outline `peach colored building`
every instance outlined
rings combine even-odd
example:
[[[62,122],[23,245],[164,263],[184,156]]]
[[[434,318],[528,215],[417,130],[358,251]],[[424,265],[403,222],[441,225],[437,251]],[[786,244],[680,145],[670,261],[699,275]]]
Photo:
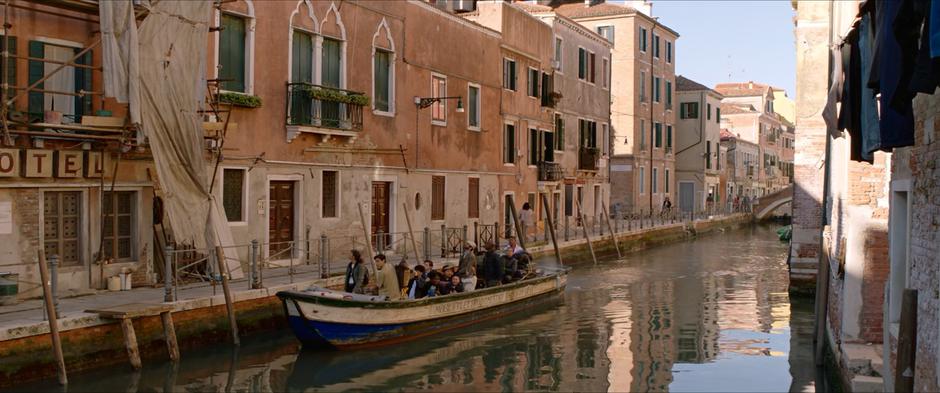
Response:
[[[676,130],[676,188],[678,195],[676,202],[679,211],[686,213],[693,212],[712,211],[720,206],[726,196],[719,183],[719,174],[725,162],[720,150],[720,113],[719,108],[722,96],[713,90],[707,87],[680,75],[677,79],[677,92],[679,111]]]
[[[675,203],[675,159],[673,150],[676,145],[674,130],[678,106],[675,95],[675,44],[678,34],[649,15],[651,8],[646,2],[561,1],[552,3],[556,13],[567,17],[606,37],[613,45],[611,52],[611,154],[610,158],[611,210],[623,213],[660,210],[664,199],[668,197]]]

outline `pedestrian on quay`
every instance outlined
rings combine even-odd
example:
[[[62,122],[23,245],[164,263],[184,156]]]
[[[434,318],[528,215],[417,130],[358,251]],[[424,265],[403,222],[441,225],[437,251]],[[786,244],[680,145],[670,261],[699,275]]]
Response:
[[[345,277],[345,291],[347,292],[361,294],[365,293],[365,288],[368,283],[368,268],[365,266],[359,251],[354,249],[355,250],[351,250],[350,262],[347,266]]]
[[[534,217],[534,213],[531,206],[529,202],[525,202],[522,206],[521,212],[520,210],[519,214],[519,218],[523,233],[519,234],[524,240],[528,240],[528,234],[531,229],[535,227]]]
[[[409,280],[407,288],[407,299],[419,299],[425,297],[427,294],[427,285],[426,268],[422,265],[416,265],[413,273],[413,277]]]
[[[484,269],[483,273],[485,285],[487,287],[493,287],[500,284],[505,274],[505,268],[503,258],[496,253],[496,248],[495,244],[488,242],[485,246],[486,252],[484,259]]]
[[[374,259],[377,271],[376,272],[376,281],[378,293],[379,296],[384,296],[390,301],[395,301],[400,300],[401,294],[399,280],[394,266],[387,264],[386,256],[383,254],[379,254],[374,257]]]

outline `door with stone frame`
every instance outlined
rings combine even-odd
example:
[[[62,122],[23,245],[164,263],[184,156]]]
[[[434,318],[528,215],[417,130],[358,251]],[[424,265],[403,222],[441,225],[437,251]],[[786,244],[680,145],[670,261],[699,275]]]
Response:
[[[295,181],[270,181],[269,188],[269,231],[268,235],[269,247],[269,251],[268,255],[273,259],[282,259],[289,258],[294,237],[294,195]]]

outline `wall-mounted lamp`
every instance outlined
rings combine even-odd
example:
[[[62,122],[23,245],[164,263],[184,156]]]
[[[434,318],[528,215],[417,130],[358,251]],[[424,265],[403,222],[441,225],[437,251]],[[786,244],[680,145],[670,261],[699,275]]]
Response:
[[[415,103],[417,107],[421,109],[426,108],[430,106],[434,103],[444,100],[453,99],[457,99],[456,113],[463,113],[464,109],[461,96],[453,96],[451,97],[429,97],[427,98],[415,97]]]

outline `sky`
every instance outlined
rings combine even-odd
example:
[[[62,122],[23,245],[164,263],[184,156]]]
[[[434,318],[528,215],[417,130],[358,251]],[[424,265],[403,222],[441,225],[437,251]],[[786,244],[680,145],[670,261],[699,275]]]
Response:
[[[784,88],[791,98],[795,97],[795,46],[793,18],[794,14],[789,0],[733,0],[717,1],[695,0],[653,0],[653,16],[658,16],[660,22],[679,33],[680,37],[676,45],[676,73],[712,88],[716,83],[753,81]]]

